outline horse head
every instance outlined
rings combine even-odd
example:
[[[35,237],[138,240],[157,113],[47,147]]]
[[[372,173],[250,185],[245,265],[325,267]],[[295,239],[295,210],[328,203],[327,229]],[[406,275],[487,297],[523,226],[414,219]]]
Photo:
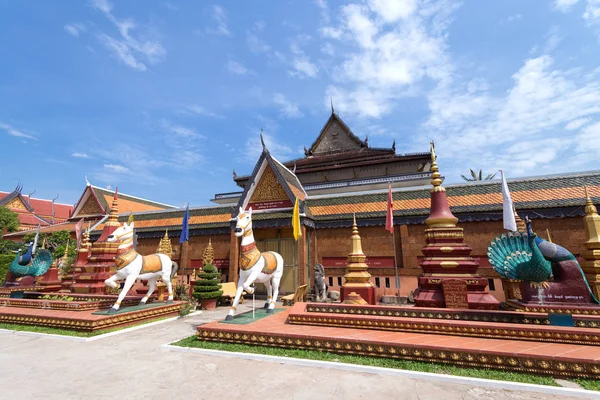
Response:
[[[134,221],[129,226],[126,221],[122,226],[116,229],[112,234],[108,236],[107,241],[109,242],[113,242],[117,241],[121,242],[127,239],[133,238]]]
[[[237,222],[234,231],[235,237],[240,237],[244,235],[244,234],[252,229],[252,221],[251,217],[252,211],[251,207],[248,211],[244,211],[242,207],[239,207],[239,213],[236,219]]]

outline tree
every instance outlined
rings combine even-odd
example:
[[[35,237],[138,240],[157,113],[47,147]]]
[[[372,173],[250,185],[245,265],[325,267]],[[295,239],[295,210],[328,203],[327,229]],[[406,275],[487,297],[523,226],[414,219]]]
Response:
[[[203,267],[203,271],[197,274],[199,280],[196,281],[194,289],[193,296],[201,302],[206,309],[207,306],[204,300],[214,300],[214,303],[222,296],[223,292],[220,285],[221,275],[217,268],[211,264],[208,264]]]
[[[71,239],[70,231],[65,230],[49,233],[47,234],[41,233],[38,239],[38,246],[41,246],[45,238],[46,240],[46,248],[51,252],[54,259],[58,259],[63,257],[67,241],[69,241],[68,257],[74,257],[76,252],[76,245],[75,240]],[[24,236],[23,240],[26,244],[33,241],[37,232],[33,231]]]
[[[4,206],[0,206],[0,231],[4,231],[5,228],[9,232],[13,232],[17,230],[20,224],[19,219],[17,214]]]
[[[470,169],[471,177],[468,177],[464,175],[461,175],[462,179],[466,181],[476,181],[491,180],[496,176],[497,172],[495,173],[486,175],[484,179],[483,177],[483,173],[481,169],[480,168],[479,173],[477,173],[472,169]]]

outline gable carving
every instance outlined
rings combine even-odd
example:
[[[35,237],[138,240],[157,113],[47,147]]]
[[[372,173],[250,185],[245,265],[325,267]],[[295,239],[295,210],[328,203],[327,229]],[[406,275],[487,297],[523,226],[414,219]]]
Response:
[[[324,153],[346,150],[360,149],[362,146],[351,137],[349,132],[336,121],[334,119],[322,136],[321,139],[316,147],[313,151],[313,154]]]
[[[6,207],[10,209],[10,208],[14,209],[23,210],[27,210],[27,208],[26,206],[19,197],[16,197],[6,204]]]
[[[100,207],[95,199],[91,196],[90,196],[80,210],[78,214],[81,215],[89,215],[104,214],[104,210]]]
[[[285,191],[278,181],[274,173],[269,165],[267,165],[250,199],[250,203],[256,203],[274,201],[278,201],[289,200],[289,198]]]

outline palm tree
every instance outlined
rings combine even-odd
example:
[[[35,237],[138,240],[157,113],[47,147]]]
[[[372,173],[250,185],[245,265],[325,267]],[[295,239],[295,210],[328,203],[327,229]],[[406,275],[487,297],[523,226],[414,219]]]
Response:
[[[461,175],[462,179],[466,181],[474,181],[491,180],[494,178],[497,173],[489,174],[484,178],[483,177],[483,173],[481,169],[480,168],[479,173],[477,173],[472,169],[470,169],[471,177],[468,177],[464,175]]]

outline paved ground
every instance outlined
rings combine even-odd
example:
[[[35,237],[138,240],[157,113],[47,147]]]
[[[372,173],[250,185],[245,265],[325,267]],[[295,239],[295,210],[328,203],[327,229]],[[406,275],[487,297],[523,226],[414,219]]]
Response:
[[[121,335],[86,343],[43,337],[30,337],[0,333],[0,399],[42,399],[47,400],[94,399],[170,399],[228,399],[282,399],[286,400],[307,399],[367,399],[372,400],[397,399],[475,399],[480,400],[529,399],[552,400],[566,397],[435,382],[425,380],[280,364],[276,363],[226,358],[168,351],[158,346],[194,334],[196,325],[223,317],[227,310],[222,309],[162,324]],[[239,307],[240,312],[249,307],[248,303]]]

